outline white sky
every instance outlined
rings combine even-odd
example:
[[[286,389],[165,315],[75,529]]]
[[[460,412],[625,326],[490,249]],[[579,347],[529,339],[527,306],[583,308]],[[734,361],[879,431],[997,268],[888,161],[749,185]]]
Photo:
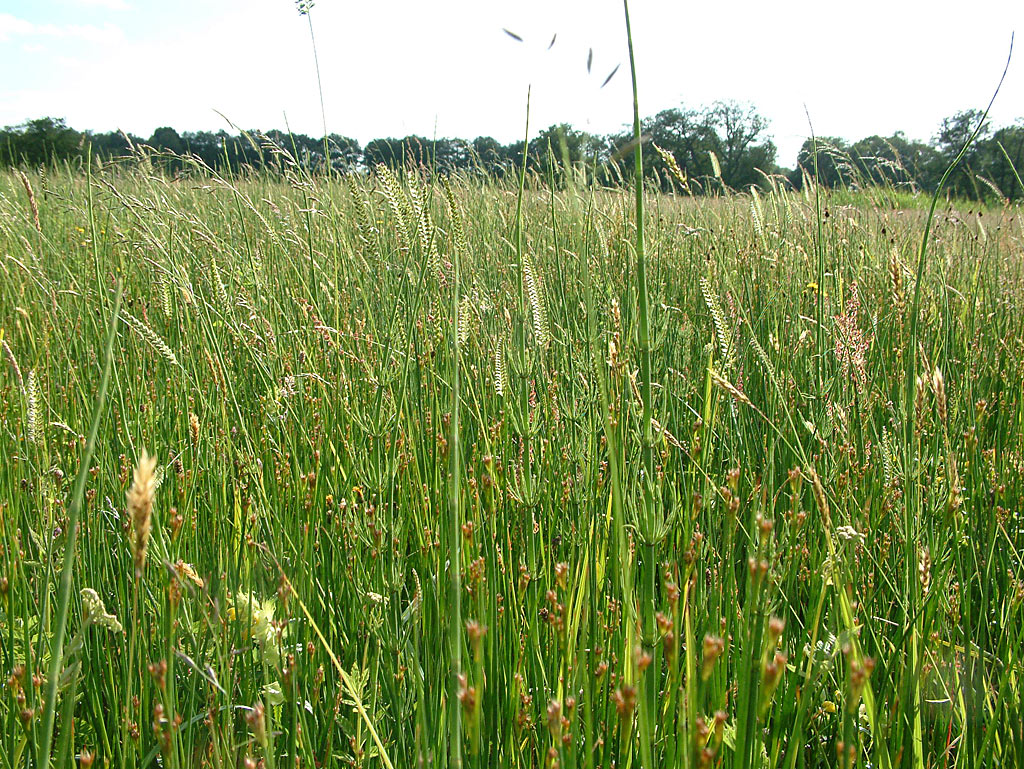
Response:
[[[912,2],[901,0],[762,2],[722,0],[718,3],[634,0],[631,9],[643,116],[677,105],[700,106],[720,98],[749,101],[770,120],[781,164],[790,167],[807,132],[806,104],[818,134],[857,138],[903,130],[912,138],[929,139],[945,115],[986,104],[1004,66],[1013,29],[1024,35],[1024,1]],[[469,137],[488,134],[505,143],[522,137],[527,85],[532,84],[531,133],[559,121],[597,133],[616,131],[632,120],[622,4],[616,0],[442,0],[411,2],[318,0],[311,13],[322,73],[328,130],[361,140],[411,134]],[[157,126],[170,125],[181,131],[228,128],[215,109],[243,128],[284,128],[320,136],[322,123],[308,25],[288,0],[0,0],[0,126],[43,116],[63,117],[75,128],[101,131],[119,128],[147,138]],[[1024,42],[1023,38],[991,117],[997,126],[1024,116]],[[622,67],[604,90],[600,82],[619,63]],[[505,27],[525,38],[520,44],[503,33]],[[586,58],[593,48],[593,74],[587,75]]]

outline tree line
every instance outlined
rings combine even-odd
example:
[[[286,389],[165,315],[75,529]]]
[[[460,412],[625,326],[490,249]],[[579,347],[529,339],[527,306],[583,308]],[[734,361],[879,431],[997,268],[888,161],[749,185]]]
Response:
[[[768,122],[753,106],[723,100],[701,108],[673,107],[643,120],[643,139],[659,150],[645,154],[645,175],[663,190],[680,189],[697,194],[762,185],[768,175],[785,178],[798,189],[811,177],[830,187],[880,185],[931,191],[983,117],[978,110],[961,111],[944,120],[931,141],[912,140],[900,131],[889,137],[871,136],[852,142],[831,136],[806,140],[791,171],[778,165],[776,147],[768,133]],[[149,138],[118,132],[77,131],[61,119],[44,117],[0,130],[0,165],[38,165],[56,162],[80,162],[90,155],[105,162],[146,152],[170,174],[205,167],[224,173],[281,169],[292,163],[313,172],[359,172],[382,163],[392,167],[414,164],[442,173],[457,171],[501,177],[516,173],[523,163],[523,142],[505,144],[486,136],[469,140],[415,136],[374,139],[363,146],[355,139],[333,133],[323,138],[276,130],[232,133],[204,131],[179,132],[171,127],[158,127]],[[526,146],[526,168],[540,175],[560,174],[566,163],[586,170],[604,184],[629,180],[634,169],[628,159],[633,140],[631,131],[602,135],[580,131],[565,123],[540,130]],[[1019,199],[1024,195],[1018,172],[1024,163],[1024,119],[994,130],[986,123],[948,182],[950,193],[961,197]]]
[[[1024,172],[1024,119],[1018,118],[1014,124],[993,129],[980,110],[965,110],[945,119],[930,142],[909,139],[902,131],[889,137],[871,136],[851,143],[836,137],[824,137],[805,141],[798,155],[796,170],[789,173],[789,180],[798,188],[808,176],[830,187],[880,185],[904,186],[916,190],[933,191],[944,173],[979,126],[978,135],[948,179],[945,188],[952,196],[970,199],[988,199],[1019,200],[1024,198],[1024,187],[1020,174]]]

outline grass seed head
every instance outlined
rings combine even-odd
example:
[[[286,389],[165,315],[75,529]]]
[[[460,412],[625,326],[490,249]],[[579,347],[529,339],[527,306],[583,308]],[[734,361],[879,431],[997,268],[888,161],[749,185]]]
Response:
[[[37,231],[42,235],[42,230],[40,222],[37,200],[33,189],[29,180],[25,174],[20,169],[15,171],[23,185],[27,195],[34,226]]]
[[[24,389],[24,379],[20,367],[14,354],[6,340],[0,340],[0,345],[13,371],[19,387],[20,388]]]
[[[127,502],[133,530],[132,547],[136,578],[141,579],[143,575],[152,526],[152,515],[156,483],[155,482],[156,458],[151,458],[144,448],[133,474],[133,482],[127,493]]]

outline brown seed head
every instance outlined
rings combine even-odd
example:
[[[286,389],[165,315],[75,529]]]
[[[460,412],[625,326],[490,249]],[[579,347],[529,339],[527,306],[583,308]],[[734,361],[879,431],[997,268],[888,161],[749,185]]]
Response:
[[[137,579],[142,579],[152,526],[152,515],[156,484],[155,480],[156,458],[151,458],[144,448],[134,472],[133,482],[127,493],[127,503],[133,531],[132,548]]]
[[[198,416],[193,412],[189,412],[189,424],[190,438],[193,446],[198,446],[200,435],[200,424]]]

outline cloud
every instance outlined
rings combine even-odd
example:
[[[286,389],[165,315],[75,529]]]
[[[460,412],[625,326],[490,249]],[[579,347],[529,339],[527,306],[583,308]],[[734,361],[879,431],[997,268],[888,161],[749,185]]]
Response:
[[[38,24],[4,13],[0,13],[0,42],[6,42],[15,37],[22,38],[40,38],[75,39],[93,43],[107,44],[122,40],[124,36],[122,29],[116,25],[105,22],[102,27],[89,24],[84,25],[68,24],[64,25],[46,24]]]
[[[131,10],[131,6],[124,0],[70,0],[75,4],[83,7],[100,8],[115,11],[124,11]]]
[[[15,36],[28,36],[34,34],[35,25],[25,20],[17,18],[9,14],[4,13],[0,15],[0,41],[5,42]]]

